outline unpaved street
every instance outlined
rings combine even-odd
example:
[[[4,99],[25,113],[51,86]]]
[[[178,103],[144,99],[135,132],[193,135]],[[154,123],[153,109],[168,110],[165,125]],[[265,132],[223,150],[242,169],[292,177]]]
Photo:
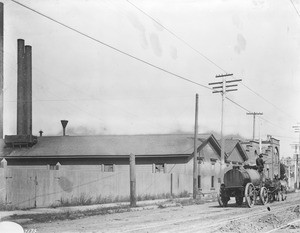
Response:
[[[300,203],[300,197],[299,193],[294,193],[288,195],[288,200],[284,202],[276,202],[263,206],[258,204],[250,209],[244,205],[241,208],[236,206],[232,199],[227,208],[220,208],[217,202],[199,205],[179,206],[170,207],[147,210],[93,216],[91,217],[84,217],[74,220],[57,221],[51,222],[27,225],[24,229],[37,229],[37,232],[49,233],[52,232],[108,232],[182,232],[186,233],[191,232],[241,232],[245,233],[256,232],[300,232],[300,222],[299,213],[297,207]],[[298,219],[299,221],[276,231],[272,230]]]

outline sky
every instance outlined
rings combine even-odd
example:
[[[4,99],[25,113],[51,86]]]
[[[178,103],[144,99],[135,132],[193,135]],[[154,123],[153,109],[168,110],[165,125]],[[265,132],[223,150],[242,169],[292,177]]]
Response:
[[[299,142],[299,136],[293,130],[292,126],[300,122],[300,89],[300,0],[281,1],[277,0],[158,0],[100,0],[18,0],[18,2],[57,21],[50,20],[33,11],[10,0],[4,0],[4,135],[16,134],[17,46],[17,39],[21,38],[25,40],[25,44],[32,46],[33,70],[33,134],[38,136],[41,129],[45,135],[62,135],[61,119],[69,120],[66,133],[70,135],[126,134],[152,134],[193,132],[195,119],[195,94],[199,94],[198,133],[214,132],[219,136],[221,127],[221,95],[211,93],[208,83],[222,81],[216,75],[232,73],[234,79],[241,79],[236,92],[227,92],[224,104],[224,134],[252,139],[253,117],[246,112],[263,112],[262,116],[256,119],[256,138],[266,139],[270,135],[280,140],[281,156],[293,156],[294,150],[291,145]],[[58,22],[77,30],[71,30],[56,22]]]

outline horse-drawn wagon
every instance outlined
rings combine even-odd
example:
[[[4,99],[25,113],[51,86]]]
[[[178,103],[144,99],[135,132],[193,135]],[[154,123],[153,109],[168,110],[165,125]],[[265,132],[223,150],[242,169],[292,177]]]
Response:
[[[265,182],[263,177],[263,173],[259,173],[255,168],[255,166],[248,166],[241,167],[237,166],[228,171],[224,175],[224,182],[225,183],[221,184],[220,191],[218,195],[218,199],[220,206],[226,207],[231,197],[234,197],[237,205],[242,205],[245,196],[245,201],[248,207],[252,208],[259,196],[261,204],[265,205],[269,201],[270,197],[273,201],[275,195],[277,199],[280,194],[282,200],[286,200],[286,190],[280,180],[277,181],[273,180],[270,183],[267,178]]]

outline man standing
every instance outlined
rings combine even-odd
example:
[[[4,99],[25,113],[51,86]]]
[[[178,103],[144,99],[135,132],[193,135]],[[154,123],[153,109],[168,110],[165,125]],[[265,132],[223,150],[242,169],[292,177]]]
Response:
[[[264,163],[265,163],[262,158],[264,156],[261,154],[258,155],[260,156],[256,159],[256,163],[258,170],[259,173],[263,172],[264,167]]]

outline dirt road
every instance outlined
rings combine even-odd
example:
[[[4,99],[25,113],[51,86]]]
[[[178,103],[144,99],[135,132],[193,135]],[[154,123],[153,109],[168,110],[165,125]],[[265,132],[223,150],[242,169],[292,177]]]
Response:
[[[260,232],[300,232],[300,218],[299,213],[300,197],[299,193],[288,194],[288,200],[283,202],[275,202],[264,206],[259,204],[250,209],[244,205],[238,208],[233,201],[229,203],[228,207],[224,208],[219,207],[217,202],[207,204],[171,207],[148,210],[100,215],[89,217],[84,217],[74,220],[66,220],[26,225],[25,229],[36,229],[37,233],[41,232],[45,233],[56,232],[81,232],[85,233],[90,232],[96,233],[105,232],[173,232],[181,232],[185,233],[192,232],[241,232],[245,233]],[[299,221],[286,226],[286,224],[299,219]],[[280,226],[284,226],[277,230]]]

